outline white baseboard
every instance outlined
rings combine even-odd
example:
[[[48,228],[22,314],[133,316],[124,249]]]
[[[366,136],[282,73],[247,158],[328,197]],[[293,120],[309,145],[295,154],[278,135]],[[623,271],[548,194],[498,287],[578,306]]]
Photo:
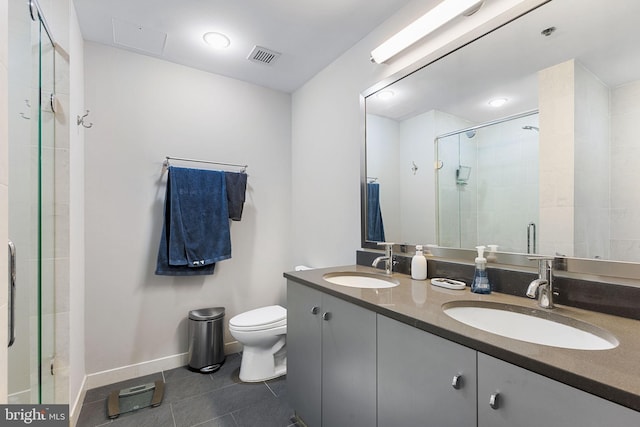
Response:
[[[188,353],[183,353],[130,365],[103,371],[87,375],[86,388],[87,390],[108,385],[127,380],[186,365],[188,361],[187,357]]]
[[[178,354],[144,362],[103,371],[87,375],[84,389],[87,390],[151,374],[184,366],[188,364],[188,352]],[[242,345],[236,341],[224,344],[225,354],[230,354],[242,351]]]
[[[23,391],[14,393],[8,395],[8,403],[11,404],[17,404],[26,405],[30,403],[31,401],[31,391],[32,390],[28,389]]]
[[[87,385],[87,376],[85,375],[81,386],[79,392],[74,401],[70,406],[69,423],[70,427],[75,427],[78,421],[79,417],[86,394],[87,390],[86,383]]]

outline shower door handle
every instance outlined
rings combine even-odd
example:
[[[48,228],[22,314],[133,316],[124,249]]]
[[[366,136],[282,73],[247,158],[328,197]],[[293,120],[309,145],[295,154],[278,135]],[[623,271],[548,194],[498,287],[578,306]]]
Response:
[[[10,291],[9,300],[9,338],[8,347],[11,347],[15,341],[15,304],[16,282],[16,251],[14,243],[10,240],[8,241],[9,257],[9,293]]]

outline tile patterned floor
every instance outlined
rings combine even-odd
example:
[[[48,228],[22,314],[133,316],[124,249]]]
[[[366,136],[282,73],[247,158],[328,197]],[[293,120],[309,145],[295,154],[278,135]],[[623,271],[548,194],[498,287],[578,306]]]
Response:
[[[238,377],[241,358],[239,354],[228,355],[224,364],[219,371],[207,375],[193,372],[184,367],[178,368],[91,390],[87,392],[79,418],[77,427],[94,427],[98,426],[123,427],[299,427],[292,418],[293,412],[288,403],[285,377],[261,383],[241,383]],[[106,413],[106,404],[108,396],[111,391],[151,382],[160,379],[165,380],[165,394],[162,404],[155,408],[146,408],[130,413],[120,415],[117,419],[109,420]]]

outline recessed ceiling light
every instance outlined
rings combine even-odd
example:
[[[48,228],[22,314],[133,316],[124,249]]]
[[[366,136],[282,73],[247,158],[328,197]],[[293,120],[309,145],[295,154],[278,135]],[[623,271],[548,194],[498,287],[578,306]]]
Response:
[[[217,32],[208,32],[203,35],[204,41],[212,47],[218,49],[222,49],[226,48],[230,46],[230,39],[225,35],[221,33]]]
[[[382,90],[376,94],[376,97],[382,100],[386,100],[392,98],[395,94],[393,91],[389,90]]]
[[[492,107],[500,107],[504,105],[508,100],[507,98],[496,98],[491,100],[487,103]]]

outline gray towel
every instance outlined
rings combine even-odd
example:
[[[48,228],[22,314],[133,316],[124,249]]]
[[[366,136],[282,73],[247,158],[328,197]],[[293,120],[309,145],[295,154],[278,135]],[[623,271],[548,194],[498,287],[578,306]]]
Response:
[[[243,207],[245,200],[247,177],[247,173],[225,172],[226,186],[227,196],[228,202],[229,218],[235,221],[240,221],[242,216]]]

